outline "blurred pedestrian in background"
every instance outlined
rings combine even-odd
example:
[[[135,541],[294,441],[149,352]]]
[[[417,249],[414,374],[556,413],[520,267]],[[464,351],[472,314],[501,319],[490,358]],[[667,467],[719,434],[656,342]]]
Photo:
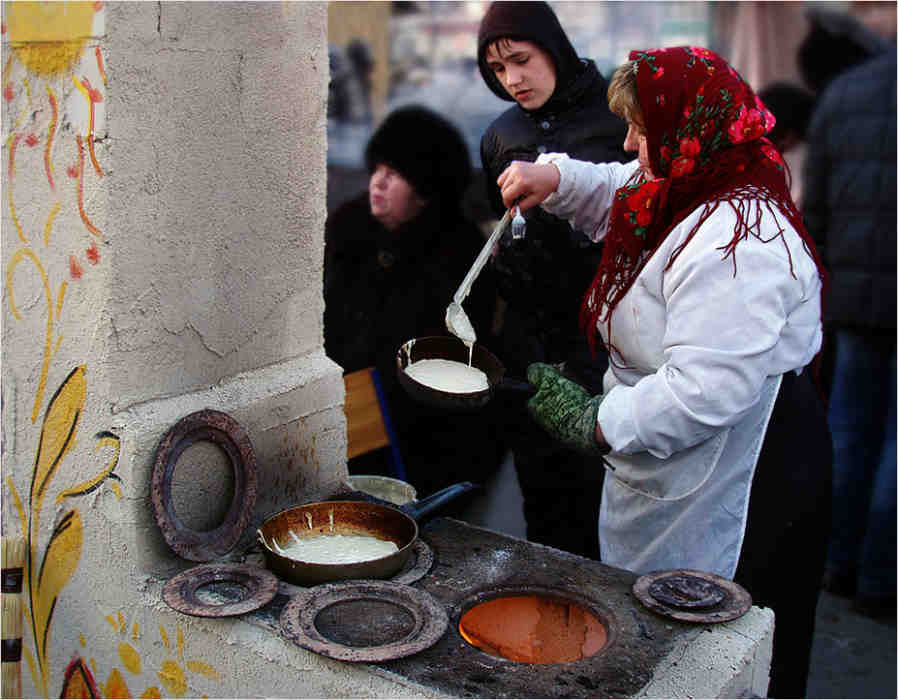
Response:
[[[470,156],[456,127],[427,108],[412,106],[393,111],[381,124],[368,142],[365,157],[370,176],[368,190],[335,210],[326,223],[324,286],[325,305],[324,334],[326,354],[349,372],[375,366],[388,403],[408,481],[424,496],[452,483],[465,480],[482,483],[497,470],[504,450],[488,407],[484,412],[449,416],[411,401],[398,384],[395,359],[399,346],[412,338],[446,334],[445,309],[485,242],[479,229],[462,215],[461,200],[471,178]],[[479,275],[465,304],[465,311],[477,328],[490,327],[497,293],[489,269]],[[380,450],[356,457],[349,462],[350,474],[392,474],[387,452]]]
[[[797,60],[802,78],[814,94],[819,96],[831,80],[844,71],[866,60],[886,48],[888,42],[883,35],[849,13],[818,6],[810,8],[807,13],[810,25],[808,33],[798,48]],[[891,6],[894,14],[894,3],[860,2],[852,4],[857,12],[874,14],[878,17],[880,10],[878,6]]]
[[[785,82],[777,82],[760,91],[759,96],[774,116],[777,123],[767,136],[782,154],[788,166],[790,177],[790,192],[796,205],[801,209],[802,203],[803,169],[806,156],[806,134],[814,103],[814,97],[810,92],[799,85]]]
[[[367,42],[357,37],[347,45],[345,50],[334,44],[328,45],[330,76],[328,91],[328,118],[333,119],[340,123],[350,123],[370,125],[372,121],[371,93],[372,89],[372,76],[375,65],[373,56]]]
[[[805,172],[804,209],[807,226],[817,241],[831,277],[831,289],[825,310],[826,328],[833,351],[829,414],[834,446],[833,525],[824,587],[834,594],[854,598],[858,611],[873,616],[894,616],[896,595],[896,272],[896,55],[893,40],[865,61],[850,53],[853,65],[825,83],[808,132],[808,153]]]
[[[514,160],[534,160],[543,152],[562,152],[590,161],[623,161],[624,124],[607,109],[607,83],[592,60],[579,57],[549,5],[543,2],[494,2],[482,19],[478,35],[478,63],[483,80],[500,99],[516,103],[492,122],[481,139],[481,157],[488,190],[487,195],[497,217],[505,210],[495,179]],[[577,308],[601,255],[601,246],[592,243],[563,220],[537,209],[528,214],[524,240],[504,239],[494,260],[503,312],[494,351],[512,374],[522,377],[531,362],[565,363],[565,371],[586,385],[598,387],[608,359],[603,352],[592,358],[577,323]],[[534,426],[520,402],[506,405],[508,432],[522,494],[528,539],[584,556],[599,558],[596,522],[603,471],[601,463],[551,442]]]

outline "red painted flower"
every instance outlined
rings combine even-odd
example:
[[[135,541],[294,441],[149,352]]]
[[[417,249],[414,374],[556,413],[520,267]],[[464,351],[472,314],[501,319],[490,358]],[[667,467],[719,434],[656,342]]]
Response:
[[[660,156],[663,161],[669,161],[672,155],[670,146],[661,146],[660,151]]]
[[[83,275],[83,270],[80,264],[73,254],[69,259],[69,264],[70,274],[73,279],[80,279]]]
[[[85,87],[87,91],[89,100],[94,103],[102,102],[104,98],[101,92],[93,87],[90,83],[87,77],[82,77],[81,82]]]
[[[761,112],[755,109],[748,109],[743,105],[740,110],[738,118],[731,124],[728,130],[728,134],[731,142],[735,144],[746,142],[756,139],[763,135],[764,131]]]
[[[680,140],[680,151],[682,156],[692,158],[699,155],[701,149],[701,145],[699,141],[696,137],[688,137]]]
[[[695,168],[695,161],[691,158],[681,156],[673,161],[671,165],[671,177],[676,178],[689,174]]]
[[[715,56],[710,50],[700,47],[690,47],[690,51],[697,57],[711,59],[715,58]]]
[[[657,80],[664,76],[664,69],[665,68],[661,67],[655,71],[653,75],[653,79]]]
[[[37,137],[33,133],[26,136],[25,142],[29,147],[33,147],[37,145],[39,141]]]
[[[636,213],[636,221],[639,226],[645,226],[649,224],[653,216],[654,196],[657,192],[660,186],[651,180],[642,185],[627,197],[627,204],[630,210]]]
[[[80,167],[77,163],[68,167],[66,170],[66,172],[70,178],[77,179],[80,174]]]
[[[100,257],[100,253],[95,241],[92,241],[91,246],[86,250],[86,254],[88,259],[91,264],[95,265],[99,263]]]
[[[4,88],[3,93],[4,99],[9,102],[13,100],[15,95],[11,83],[10,83]]]

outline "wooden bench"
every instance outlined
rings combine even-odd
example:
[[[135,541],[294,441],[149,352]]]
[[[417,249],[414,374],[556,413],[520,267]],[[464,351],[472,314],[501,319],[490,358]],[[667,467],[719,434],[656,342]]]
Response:
[[[395,434],[390,418],[389,411],[376,368],[368,368],[344,374],[345,396],[344,410],[347,422],[347,460],[378,449],[390,447],[390,461],[392,477],[405,480],[405,472]]]

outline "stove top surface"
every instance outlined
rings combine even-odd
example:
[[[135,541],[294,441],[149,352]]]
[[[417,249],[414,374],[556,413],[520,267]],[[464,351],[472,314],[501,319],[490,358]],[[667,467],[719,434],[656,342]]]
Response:
[[[445,632],[435,644],[411,656],[372,664],[372,669],[381,669],[442,694],[457,697],[634,697],[652,678],[657,665],[664,659],[683,635],[694,635],[696,626],[663,618],[644,607],[633,595],[632,588],[637,575],[581,557],[448,518],[437,518],[421,528],[420,537],[434,554],[429,570],[410,585],[429,594],[444,607],[449,621]],[[486,653],[464,640],[459,630],[459,618],[473,606],[501,596],[532,594],[574,602],[592,612],[607,628],[608,643],[595,655],[566,663],[536,664],[519,662]],[[254,621],[282,634],[278,619],[292,597],[293,587],[284,587],[270,604],[250,614]]]

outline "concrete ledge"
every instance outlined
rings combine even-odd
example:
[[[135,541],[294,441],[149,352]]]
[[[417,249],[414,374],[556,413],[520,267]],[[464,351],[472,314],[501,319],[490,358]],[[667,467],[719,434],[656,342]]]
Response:
[[[770,609],[753,606],[745,615],[731,622],[711,626],[697,627],[695,635],[687,642],[672,651],[656,670],[655,676],[637,696],[648,698],[723,698],[766,697],[772,656],[772,644],[774,625],[774,612]]]

